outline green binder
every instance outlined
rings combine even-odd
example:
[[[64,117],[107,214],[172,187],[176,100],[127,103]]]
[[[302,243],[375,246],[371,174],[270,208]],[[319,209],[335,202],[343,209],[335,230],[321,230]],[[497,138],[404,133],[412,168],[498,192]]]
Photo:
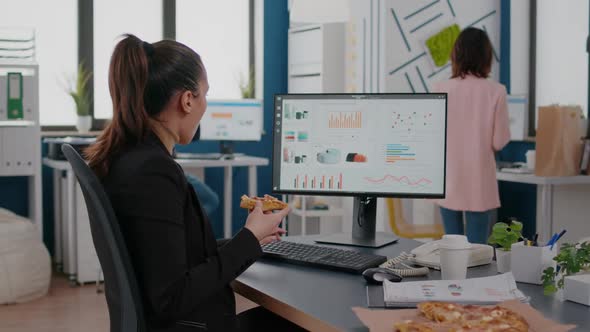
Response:
[[[23,106],[23,78],[21,73],[14,72],[12,73],[7,73],[7,119],[11,120],[16,119],[24,119]]]

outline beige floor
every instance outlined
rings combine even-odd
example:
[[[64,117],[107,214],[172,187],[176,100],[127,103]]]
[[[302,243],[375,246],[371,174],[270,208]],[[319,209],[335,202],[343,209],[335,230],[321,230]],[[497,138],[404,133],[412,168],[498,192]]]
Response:
[[[109,322],[106,301],[103,293],[97,294],[95,285],[87,285],[75,287],[70,287],[67,280],[64,276],[54,276],[48,295],[40,299],[26,303],[11,305],[0,305],[0,332],[27,332],[31,331],[40,332],[100,332],[109,331]],[[238,313],[256,305],[243,297],[236,295]]]

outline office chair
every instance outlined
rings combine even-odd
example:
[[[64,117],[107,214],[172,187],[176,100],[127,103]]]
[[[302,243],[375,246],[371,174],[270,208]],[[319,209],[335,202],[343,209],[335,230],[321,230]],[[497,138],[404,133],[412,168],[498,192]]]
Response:
[[[427,238],[440,239],[445,234],[442,224],[434,223],[436,224],[413,224],[407,223],[403,215],[401,199],[387,198],[386,202],[388,210],[390,226],[393,232],[397,235],[404,238]]]
[[[70,164],[80,184],[87,207],[93,241],[104,275],[106,296],[110,319],[110,332],[142,332],[146,331],[144,313],[138,286],[125,243],[120,230],[118,222],[108,197],[100,181],[82,158],[71,145],[66,144],[62,145],[62,152]]]

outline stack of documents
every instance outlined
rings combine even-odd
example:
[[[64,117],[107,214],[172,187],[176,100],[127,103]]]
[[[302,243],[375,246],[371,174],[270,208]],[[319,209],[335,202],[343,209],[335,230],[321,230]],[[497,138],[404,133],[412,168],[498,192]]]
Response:
[[[433,301],[452,302],[462,304],[468,304],[489,305],[511,300],[519,300],[522,302],[528,302],[529,298],[524,295],[521,291],[517,289],[515,280],[511,272],[504,274],[488,277],[459,280],[430,280],[411,282],[394,283],[386,280],[383,282],[384,298],[385,305],[388,307],[414,307],[419,303],[427,301]]]

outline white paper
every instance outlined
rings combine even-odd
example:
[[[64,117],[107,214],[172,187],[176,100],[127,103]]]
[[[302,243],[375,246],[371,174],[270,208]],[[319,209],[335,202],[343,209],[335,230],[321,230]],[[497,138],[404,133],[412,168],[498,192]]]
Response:
[[[458,280],[433,280],[410,282],[395,283],[385,280],[383,284],[384,290],[384,300],[387,306],[412,306],[425,301],[444,301],[465,304],[494,304],[504,301],[515,300],[526,301],[527,299],[525,295],[517,289],[515,280],[511,272],[503,274],[489,277]]]

